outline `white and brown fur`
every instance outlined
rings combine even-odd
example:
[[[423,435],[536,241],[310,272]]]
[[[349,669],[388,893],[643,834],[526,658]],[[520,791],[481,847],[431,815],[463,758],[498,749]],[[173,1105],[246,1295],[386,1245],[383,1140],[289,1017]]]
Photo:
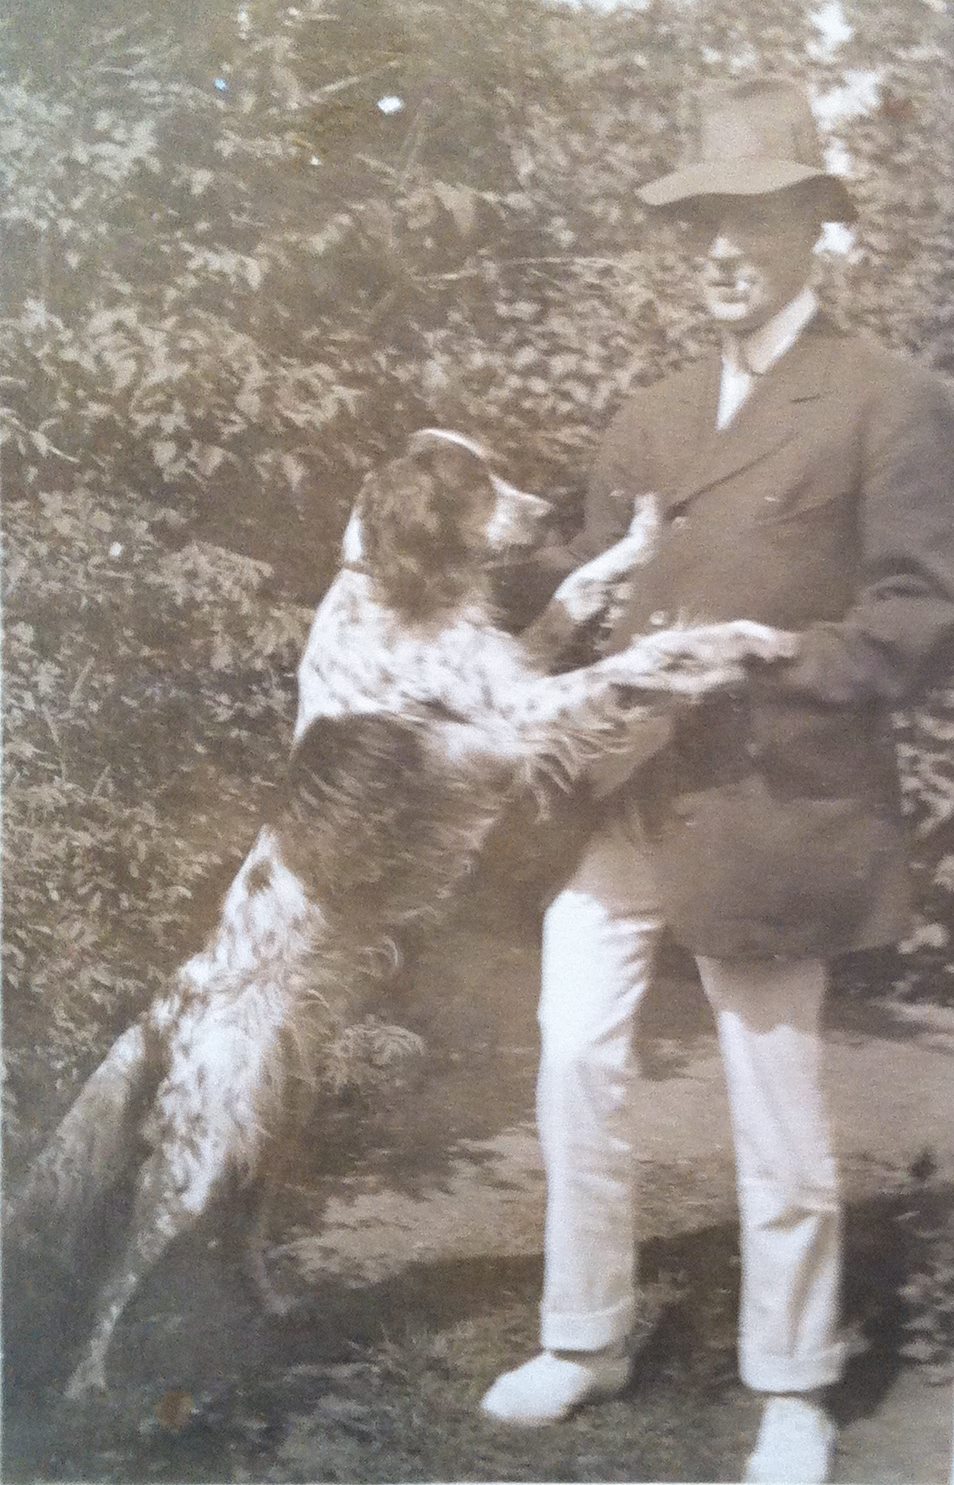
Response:
[[[196,1223],[228,1175],[260,1175],[291,1123],[304,1120],[315,1088],[328,1078],[336,1046],[380,994],[392,945],[409,926],[436,915],[458,888],[513,793],[569,784],[609,750],[653,751],[659,731],[646,724],[677,697],[694,698],[739,679],[746,658],[776,659],[788,650],[787,637],[753,624],[718,625],[653,636],[589,667],[551,676],[547,670],[570,633],[604,609],[652,545],[653,503],[644,501],[625,540],[563,583],[544,615],[519,639],[496,623],[485,580],[488,557],[528,538],[546,504],[500,481],[477,446],[457,435],[427,429],[412,439],[406,453],[366,480],[345,538],[343,567],[317,612],[299,672],[300,700],[292,755],[280,800],[226,894],[220,918],[204,949],[179,969],[170,988],[114,1043],[34,1165],[12,1217],[14,1241],[27,1243],[46,1231],[69,1243],[90,1211],[139,1159],[129,1234],[100,1294],[91,1340],[68,1385],[73,1397],[105,1386],[105,1359],[114,1329],[135,1288],[173,1240]]]

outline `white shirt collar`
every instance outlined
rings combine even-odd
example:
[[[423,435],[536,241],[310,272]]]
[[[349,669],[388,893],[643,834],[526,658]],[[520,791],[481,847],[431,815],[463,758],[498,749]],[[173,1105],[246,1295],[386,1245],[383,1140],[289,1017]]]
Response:
[[[762,375],[791,348],[804,328],[818,310],[818,299],[811,285],[807,285],[770,319],[740,341],[734,337],[727,337],[722,358],[735,369],[745,370],[754,375]]]

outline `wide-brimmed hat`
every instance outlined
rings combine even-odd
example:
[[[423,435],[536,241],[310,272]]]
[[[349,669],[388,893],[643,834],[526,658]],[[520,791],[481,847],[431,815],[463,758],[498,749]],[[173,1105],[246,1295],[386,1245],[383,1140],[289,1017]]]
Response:
[[[709,85],[698,99],[695,129],[681,167],[641,188],[638,194],[645,204],[680,216],[699,198],[717,196],[747,197],[770,193],[811,181],[818,182],[819,206],[825,220],[850,222],[858,215],[844,181],[826,171],[817,131],[807,95],[798,85],[785,78],[761,77]]]

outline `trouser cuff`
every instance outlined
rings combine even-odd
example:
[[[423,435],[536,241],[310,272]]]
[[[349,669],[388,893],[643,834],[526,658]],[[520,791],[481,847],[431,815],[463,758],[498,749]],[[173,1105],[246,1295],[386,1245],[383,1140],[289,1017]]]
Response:
[[[740,1374],[744,1385],[756,1391],[779,1393],[808,1391],[833,1384],[840,1379],[846,1359],[847,1345],[843,1341],[822,1352],[804,1357],[774,1355],[746,1347],[740,1348]]]
[[[604,1311],[581,1313],[552,1312],[541,1308],[541,1343],[546,1350],[561,1350],[596,1351],[625,1341],[633,1330],[635,1318],[635,1303],[629,1300]]]

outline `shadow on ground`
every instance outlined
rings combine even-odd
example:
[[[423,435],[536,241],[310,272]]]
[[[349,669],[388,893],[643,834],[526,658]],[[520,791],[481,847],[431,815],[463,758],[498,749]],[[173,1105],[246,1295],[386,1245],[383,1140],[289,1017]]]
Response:
[[[543,1435],[514,1434],[482,1422],[475,1409],[480,1393],[496,1371],[532,1348],[540,1258],[490,1256],[410,1266],[378,1283],[350,1286],[338,1281],[317,1286],[306,1309],[292,1320],[270,1323],[250,1304],[234,1267],[202,1232],[163,1262],[131,1309],[111,1357],[112,1390],[107,1399],[80,1406],[65,1402],[56,1386],[7,1393],[4,1476],[8,1481],[403,1480],[732,1480],[736,1475],[755,1407],[735,1380],[734,1333],[738,1266],[734,1223],[647,1243],[643,1256],[642,1278],[659,1311],[624,1398]],[[848,1230],[848,1317],[869,1348],[855,1357],[832,1403],[843,1424],[875,1415],[898,1376],[901,1309],[896,1290],[905,1270],[904,1198],[882,1199],[851,1209]]]

